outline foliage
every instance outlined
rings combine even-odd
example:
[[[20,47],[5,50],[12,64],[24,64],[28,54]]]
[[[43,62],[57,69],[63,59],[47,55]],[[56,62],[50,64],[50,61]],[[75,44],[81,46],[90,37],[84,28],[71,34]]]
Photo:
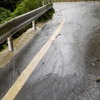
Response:
[[[4,8],[0,7],[0,22],[1,22],[6,19],[10,16],[10,11]]]
[[[43,15],[39,18],[38,17],[37,22],[44,22],[52,18],[52,17],[55,12],[55,10],[53,8],[48,11]]]
[[[11,13],[11,17],[14,17],[22,14],[37,8],[41,6],[42,6],[42,0],[25,0],[18,5],[17,6],[17,7],[13,13]],[[43,3],[46,3],[46,0],[44,0],[45,2]]]
[[[98,1],[96,0],[54,0],[52,1],[59,2],[73,2],[86,1]]]
[[[0,52],[4,50],[7,46],[7,41],[6,41],[1,44],[0,45]]]
[[[16,7],[16,5],[20,3],[20,2],[24,0],[0,0],[0,7],[6,8],[7,9],[11,11],[12,13]]]

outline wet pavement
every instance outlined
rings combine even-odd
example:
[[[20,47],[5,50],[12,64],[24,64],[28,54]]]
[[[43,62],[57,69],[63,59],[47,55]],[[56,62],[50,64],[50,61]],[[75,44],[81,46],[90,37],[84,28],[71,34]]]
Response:
[[[14,100],[100,100],[100,82],[96,82],[97,79],[100,78],[100,3],[96,2],[97,3],[91,2],[81,2],[77,3],[54,3],[54,8],[56,13],[54,14],[53,19],[48,22],[47,23],[43,30],[41,30],[36,38],[37,39],[31,39],[29,43],[12,59],[10,63],[7,64],[5,68],[0,69],[0,99],[2,98],[16,80],[20,75],[22,71],[26,68],[31,61],[41,48],[46,42],[57,28],[62,21],[63,20],[65,20],[65,23],[59,34],[60,35],[57,35],[55,40],[36,68],[31,75],[23,87]]]

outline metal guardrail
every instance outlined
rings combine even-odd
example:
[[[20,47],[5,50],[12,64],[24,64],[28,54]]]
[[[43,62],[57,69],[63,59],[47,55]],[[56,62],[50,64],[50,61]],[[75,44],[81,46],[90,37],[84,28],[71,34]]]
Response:
[[[20,16],[14,18],[5,23],[0,25],[0,34],[2,34],[0,37],[0,43],[4,42],[6,39],[10,37],[14,34],[20,30],[24,27],[31,23],[31,22],[35,20],[45,13],[46,12],[53,7],[53,4],[51,3],[47,5],[45,5],[39,8],[24,14]],[[10,39],[7,40],[10,41]]]

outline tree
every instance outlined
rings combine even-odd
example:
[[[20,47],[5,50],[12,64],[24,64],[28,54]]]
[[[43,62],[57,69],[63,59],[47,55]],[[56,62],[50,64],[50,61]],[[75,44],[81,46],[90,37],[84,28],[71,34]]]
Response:
[[[16,5],[22,1],[24,0],[1,0],[0,3],[0,7],[6,8],[7,9],[11,11],[12,13],[16,7]]]
[[[10,11],[4,8],[0,7],[0,22],[1,22],[8,18],[10,14]]]

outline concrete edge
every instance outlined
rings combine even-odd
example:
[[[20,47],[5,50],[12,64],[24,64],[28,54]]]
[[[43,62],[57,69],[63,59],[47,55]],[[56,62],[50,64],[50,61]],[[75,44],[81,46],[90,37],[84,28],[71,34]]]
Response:
[[[10,63],[13,59],[15,57],[24,49],[25,49],[26,46],[29,42],[30,44],[31,39],[36,39],[34,38],[38,35],[39,31],[43,30],[46,24],[47,23],[43,23],[43,24],[39,29],[38,27],[36,31],[34,31],[34,36],[30,38],[30,40],[24,44],[22,48],[20,48],[15,54],[14,50],[13,52],[8,52],[7,56],[11,56],[11,58],[7,61],[6,62],[7,63],[3,63],[2,61],[4,60],[5,61],[5,60],[6,59],[2,58],[1,62],[4,64],[0,64],[0,69],[2,69],[6,67],[6,65]],[[29,29],[28,28],[28,30],[29,30]]]

